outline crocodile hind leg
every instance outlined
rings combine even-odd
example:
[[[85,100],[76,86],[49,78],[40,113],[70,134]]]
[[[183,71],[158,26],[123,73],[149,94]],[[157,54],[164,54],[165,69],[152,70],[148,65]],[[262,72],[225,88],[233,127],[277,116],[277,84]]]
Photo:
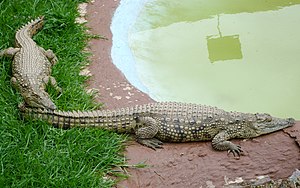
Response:
[[[20,48],[16,48],[10,47],[1,51],[0,52],[0,57],[4,57],[2,56],[9,57],[13,57],[18,51],[19,53]]]
[[[142,127],[137,129],[135,132],[137,138],[137,142],[143,145],[151,148],[155,150],[157,148],[162,148],[161,144],[162,145],[163,143],[159,140],[155,138],[154,138],[158,131],[158,123],[154,118],[150,117],[141,117],[139,118],[138,119],[138,124],[139,122],[142,126]]]
[[[58,62],[58,58],[57,57],[52,50],[48,49],[45,54],[48,59],[49,59],[52,64],[53,65],[57,63]]]
[[[52,50],[48,49],[48,50],[43,49],[45,48],[40,47],[40,49],[51,63],[53,65],[57,63],[58,62],[58,58],[57,57]]]

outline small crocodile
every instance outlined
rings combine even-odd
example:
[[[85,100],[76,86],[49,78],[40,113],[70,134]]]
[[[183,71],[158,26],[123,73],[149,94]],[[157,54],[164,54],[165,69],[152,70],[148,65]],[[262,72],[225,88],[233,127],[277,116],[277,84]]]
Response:
[[[32,36],[43,26],[43,17],[40,17],[35,20],[33,20],[19,29],[16,33],[15,38],[15,48],[11,47],[4,50],[0,51],[0,57],[3,56],[13,57],[12,71],[12,75],[11,82],[15,89],[19,91],[24,99],[27,105],[33,107],[45,108],[53,110],[57,108],[50,98],[49,94],[45,90],[47,84],[50,83],[54,86],[55,89],[61,92],[61,88],[57,86],[55,78],[50,76],[51,72],[51,66],[57,62],[57,58],[54,53],[50,50],[46,50],[39,46],[32,40]]]
[[[212,145],[215,150],[228,150],[228,152],[232,152],[234,156],[238,155],[242,152],[241,147],[232,143],[228,140],[235,138],[251,138],[270,133],[293,125],[296,121],[291,118],[283,119],[277,118],[264,113],[256,113],[256,114],[236,112],[228,112],[218,108],[202,105],[184,103],[170,102],[161,102],[157,103],[151,103],[143,105],[138,105],[134,107],[123,108],[110,111],[106,110],[82,111],[63,111],[35,108],[28,108],[24,106],[19,106],[23,117],[35,120],[43,120],[48,122],[56,127],[64,128],[79,127],[93,127],[106,129],[121,133],[128,133],[135,134],[136,138],[139,143],[154,149],[162,147],[162,141],[171,142],[203,141],[212,140]]]

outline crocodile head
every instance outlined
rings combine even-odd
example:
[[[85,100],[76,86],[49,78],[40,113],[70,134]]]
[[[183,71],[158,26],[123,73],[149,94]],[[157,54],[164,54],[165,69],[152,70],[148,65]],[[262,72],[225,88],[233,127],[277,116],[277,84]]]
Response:
[[[42,90],[37,90],[37,92],[34,88],[33,90],[27,90],[27,92],[23,92],[22,94],[26,104],[31,107],[44,108],[52,110],[55,110],[56,108],[55,104],[54,104],[49,95],[49,94]]]
[[[255,113],[257,114],[253,114],[249,115],[247,120],[243,121],[243,126],[240,126],[243,128],[238,131],[238,137],[243,138],[253,138],[262,135],[274,132],[294,125],[296,121],[292,118],[283,119],[279,118],[273,117],[271,115],[264,113]]]

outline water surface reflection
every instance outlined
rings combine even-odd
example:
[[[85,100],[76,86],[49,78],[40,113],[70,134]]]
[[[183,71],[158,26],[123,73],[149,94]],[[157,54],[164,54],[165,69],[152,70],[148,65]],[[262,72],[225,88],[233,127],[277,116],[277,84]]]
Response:
[[[226,1],[220,0],[191,0],[187,1],[171,0],[156,0],[147,4],[137,20],[129,35],[129,44],[136,61],[136,65],[140,79],[149,90],[149,94],[157,100],[166,100],[190,102],[213,105],[229,110],[235,110],[253,112],[268,112],[278,116],[293,116],[300,119],[300,102],[298,98],[300,78],[299,69],[300,49],[299,45],[300,21],[300,1],[270,0],[266,1],[256,0],[230,0]]]

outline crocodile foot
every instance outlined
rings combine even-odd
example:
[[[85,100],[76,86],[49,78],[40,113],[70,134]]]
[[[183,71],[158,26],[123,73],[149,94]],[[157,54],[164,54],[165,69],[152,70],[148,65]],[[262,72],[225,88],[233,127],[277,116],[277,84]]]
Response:
[[[238,157],[238,159],[243,152],[243,149],[242,151],[241,146],[237,145],[231,145],[231,147],[228,151],[228,154],[232,153],[234,157]]]
[[[162,145],[164,143],[159,140],[155,138],[145,139],[143,139],[137,138],[137,142],[143,145],[153,149],[154,150],[156,150],[158,148],[163,148]]]

